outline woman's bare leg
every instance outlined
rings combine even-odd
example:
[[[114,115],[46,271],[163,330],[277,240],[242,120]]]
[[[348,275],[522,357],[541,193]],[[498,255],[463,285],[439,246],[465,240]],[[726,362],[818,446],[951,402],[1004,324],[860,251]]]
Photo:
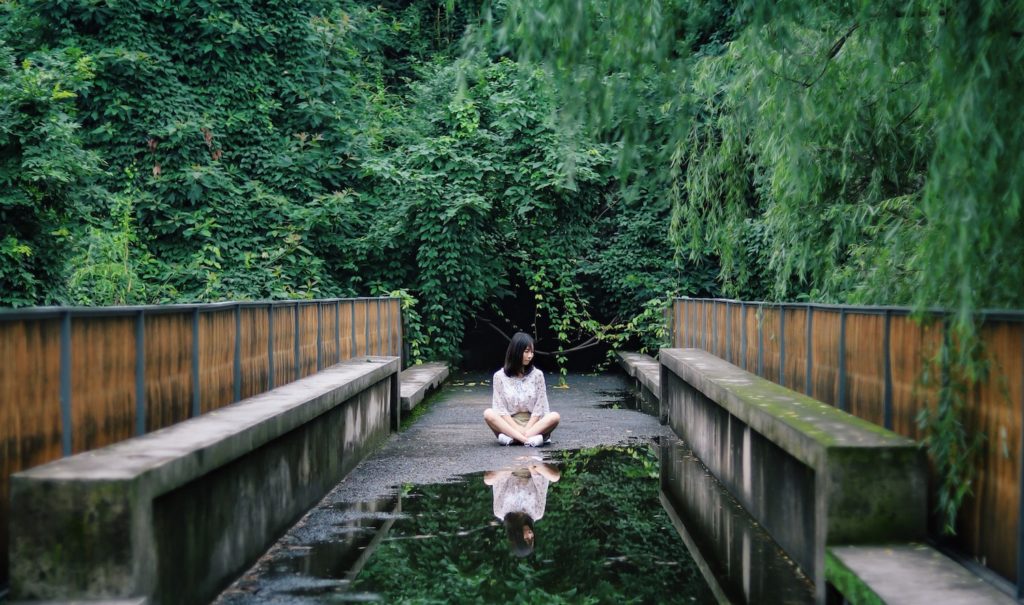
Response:
[[[558,425],[560,421],[560,415],[556,412],[550,412],[541,418],[535,423],[523,432],[527,438],[537,435],[544,435],[545,439],[549,437],[551,433]]]
[[[488,426],[496,436],[500,433],[504,433],[517,442],[524,443],[529,436],[524,434],[521,427],[509,416],[504,416],[499,414],[492,409],[489,408],[484,411],[484,419]]]

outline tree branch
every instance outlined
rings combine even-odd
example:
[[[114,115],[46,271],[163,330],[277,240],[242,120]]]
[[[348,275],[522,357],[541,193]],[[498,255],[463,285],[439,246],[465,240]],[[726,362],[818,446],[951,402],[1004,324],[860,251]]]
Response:
[[[893,130],[899,129],[921,106],[923,102],[919,101],[910,112],[905,115],[896,125]]]
[[[536,355],[549,356],[563,355],[587,349],[602,343],[594,335],[586,341],[580,344],[570,348],[551,352],[535,351]]]
[[[849,38],[859,27],[859,23],[854,23],[847,32],[836,41],[830,49],[824,65],[818,75],[814,80],[805,85],[808,89],[815,84],[822,78],[831,62],[838,54]]]
[[[590,348],[602,343],[596,336],[592,336],[583,342],[570,348],[553,351],[544,351],[534,348],[535,355],[547,357],[567,354],[576,352]],[[492,322],[484,318],[476,317],[477,321],[487,325],[509,342],[512,338]]]
[[[766,66],[765,67],[766,71],[782,79],[801,86],[805,88],[809,88],[816,84],[825,74],[832,60],[836,57],[850,37],[859,27],[859,23],[854,23],[842,36],[833,43],[825,59],[825,62],[817,76],[809,81],[803,79],[793,78],[777,72]]]

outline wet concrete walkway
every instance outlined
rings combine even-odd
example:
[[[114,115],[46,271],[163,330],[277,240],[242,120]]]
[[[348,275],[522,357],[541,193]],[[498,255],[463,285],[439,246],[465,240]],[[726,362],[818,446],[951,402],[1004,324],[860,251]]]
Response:
[[[332,539],[345,516],[352,510],[346,504],[374,502],[395,493],[397,487],[409,484],[435,484],[456,480],[458,476],[519,465],[524,457],[550,457],[555,451],[648,442],[657,437],[670,437],[670,429],[660,425],[655,417],[627,408],[632,392],[630,380],[618,372],[593,375],[568,375],[566,388],[554,388],[558,377],[547,375],[549,406],[562,415],[562,424],[553,434],[552,443],[539,448],[499,445],[482,421],[483,411],[490,406],[491,387],[489,374],[455,373],[444,388],[425,402],[426,411],[402,433],[392,435],[382,448],[367,458],[298,523],[247,572],[221,595],[217,603],[244,603],[277,602],[281,601],[280,563],[291,557],[294,552],[312,548]]]

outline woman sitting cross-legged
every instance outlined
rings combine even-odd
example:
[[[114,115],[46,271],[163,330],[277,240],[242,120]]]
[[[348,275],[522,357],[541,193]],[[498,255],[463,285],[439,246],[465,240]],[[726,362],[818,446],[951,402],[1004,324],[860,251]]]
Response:
[[[550,435],[559,424],[560,414],[549,411],[544,377],[542,372],[533,366],[534,344],[530,336],[519,331],[513,336],[506,352],[504,367],[493,375],[493,387],[492,406],[484,412],[484,420],[502,445],[516,443],[536,447],[550,441]]]

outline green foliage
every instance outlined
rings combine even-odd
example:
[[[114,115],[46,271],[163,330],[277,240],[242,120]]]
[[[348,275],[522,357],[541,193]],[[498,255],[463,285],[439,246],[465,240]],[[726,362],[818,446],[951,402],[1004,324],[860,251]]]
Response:
[[[0,25],[0,305],[21,306],[41,302],[53,302],[61,296],[63,271],[68,252],[69,228],[103,193],[93,187],[90,179],[101,169],[98,156],[84,148],[81,142],[74,101],[79,94],[88,88],[93,77],[93,60],[79,49],[42,50],[17,57],[8,46]],[[0,20],[9,15],[11,8],[0,4]]]
[[[954,342],[948,321],[943,325],[943,342],[935,356],[925,366],[924,385],[936,387],[937,399],[934,406],[922,408],[917,416],[918,427],[925,433],[924,444],[942,484],[938,488],[935,509],[944,534],[956,535],[957,515],[965,499],[973,493],[974,481],[977,475],[977,455],[985,439],[982,433],[968,434],[964,426],[969,385],[984,381],[988,368],[978,353],[966,355],[972,361],[966,366],[957,365],[958,359],[965,357],[960,352],[961,343]],[[977,372],[976,376],[965,376],[965,371]]]
[[[142,271],[153,262],[146,252],[139,249],[134,202],[131,189],[114,197],[110,210],[112,216],[96,225],[85,226],[83,240],[76,247],[77,253],[69,263],[69,270],[67,300],[73,304],[86,305],[114,305],[135,304],[147,301],[146,284]]]
[[[622,105],[634,115],[667,116],[643,141],[660,145],[674,184],[678,245],[694,255],[708,246],[722,261],[721,280],[730,294],[756,290],[750,280],[766,270],[770,277],[761,294],[777,299],[807,296],[816,300],[944,305],[958,310],[958,328],[968,329],[973,311],[983,306],[1021,306],[1024,301],[1020,266],[999,261],[1020,254],[1024,239],[1020,210],[1020,176],[1024,130],[1013,109],[1020,93],[1021,35],[1024,14],[1017,5],[985,1],[969,7],[942,2],[879,3],[739,3],[734,6],[680,0],[669,2],[563,4],[556,2],[509,2],[499,34],[522,57],[545,63],[565,90],[583,103],[573,114],[598,128],[624,133],[620,117],[607,110]],[[751,238],[761,239],[769,245],[751,255]],[[661,86],[650,85],[634,74],[665,80]],[[615,78],[625,79],[629,86],[606,85]]]
[[[428,340],[429,356],[457,359],[465,323],[480,316],[536,334],[540,348],[562,351],[590,338],[604,338],[624,325],[613,316],[637,311],[647,295],[664,295],[671,279],[671,251],[663,246],[642,247],[659,241],[655,226],[658,214],[668,210],[623,201],[611,183],[610,148],[577,132],[562,132],[555,121],[555,102],[546,73],[479,54],[466,58],[461,66],[441,60],[424,66],[406,107],[381,109],[381,115],[406,114],[406,121],[391,126],[365,163],[370,189],[362,192],[352,216],[366,236],[349,241],[341,256],[355,261],[353,279],[405,284],[417,295]],[[623,264],[638,261],[621,294],[615,293],[619,284],[604,277],[621,275]],[[634,227],[630,217],[639,218],[639,231],[623,234]]]
[[[650,180],[669,184],[676,249],[686,257],[717,259],[723,292],[744,298],[947,307],[953,311],[952,330],[959,345],[948,352],[956,386],[927,425],[932,455],[945,474],[941,497],[944,518],[951,518],[966,489],[960,484],[970,449],[962,409],[952,392],[971,389],[984,367],[976,319],[982,307],[1024,307],[1024,268],[1013,260],[1024,255],[1024,222],[1021,218],[1024,130],[1017,106],[1024,90],[1023,5],[992,0],[970,3],[924,0],[892,2],[709,2],[693,0],[567,3],[552,0],[510,0],[484,21],[478,41],[492,34],[523,59],[544,65],[567,100],[566,113],[574,129],[583,124],[624,143],[625,172],[646,154],[659,159],[661,176]]]
[[[388,296],[400,299],[404,337],[404,344],[409,352],[408,362],[413,365],[429,361],[424,355],[424,350],[429,344],[429,340],[426,335],[420,314],[417,309],[418,300],[405,289],[389,291]]]
[[[335,237],[345,237],[343,210],[358,170],[353,159],[366,144],[364,129],[372,90],[386,77],[377,54],[399,37],[401,27],[391,27],[390,17],[352,2],[179,3],[151,2],[93,5],[38,1],[9,6],[13,19],[1,38],[21,56],[31,56],[34,48],[51,47],[89,59],[90,86],[76,101],[83,146],[106,163],[107,173],[92,182],[110,188],[122,188],[121,175],[131,169],[137,243],[148,264],[146,277],[161,287],[142,291],[151,300],[203,300],[326,296],[354,292],[332,276],[329,260]],[[119,201],[109,196],[105,205],[94,209],[88,223],[101,226]],[[97,235],[87,230],[82,245],[95,249]],[[85,250],[77,258],[105,263],[105,259]],[[68,153],[61,153],[70,164],[91,166]],[[76,298],[89,297],[81,287]],[[104,294],[91,300],[105,303]]]
[[[668,319],[668,315],[673,307],[673,297],[651,299],[644,303],[642,311],[628,321],[625,331],[626,334],[635,335],[640,339],[640,353],[657,354],[658,349],[670,346],[671,338],[671,328]]]
[[[870,4],[808,8],[783,5],[761,23],[756,19],[718,54],[697,60],[692,90],[701,111],[692,129],[704,145],[689,144],[678,204],[690,238],[705,238],[722,251],[724,280],[742,286],[745,277],[763,272],[772,277],[765,294],[774,299],[803,298],[826,301],[953,308],[958,347],[945,343],[942,365],[954,378],[943,385],[936,411],[922,413],[929,453],[941,478],[937,510],[948,533],[953,531],[957,510],[971,488],[978,437],[967,434],[963,395],[979,379],[982,364],[974,314],[980,307],[1024,306],[1021,268],[1003,260],[1024,253],[1024,221],[1020,220],[1020,183],[1013,180],[1024,162],[1024,130],[1011,107],[1020,93],[1021,44],[1012,32],[1024,26],[1024,14],[1001,3],[982,3],[970,9],[945,3],[919,2],[903,7]],[[760,224],[768,244],[760,258],[744,267],[743,233],[751,224]]]
[[[199,0],[172,5],[156,0],[125,4],[90,4],[34,0],[1,5],[9,18],[0,30],[12,64],[51,48],[33,77],[69,80],[32,89],[63,116],[65,148],[52,148],[50,171],[61,183],[60,212],[33,204],[33,227],[55,251],[61,241],[70,252],[38,254],[24,233],[1,240],[20,282],[3,290],[23,305],[52,299],[83,304],[309,297],[404,291],[411,359],[458,359],[465,328],[480,319],[535,333],[543,349],[563,352],[582,343],[625,342],[624,331],[645,301],[674,292],[698,294],[713,286],[710,265],[691,276],[669,247],[665,221],[671,206],[638,189],[626,197],[615,184],[613,147],[582,130],[566,130],[557,115],[561,99],[548,73],[479,51],[459,60],[452,51],[467,24],[476,20],[475,3],[419,0],[379,7],[353,0],[278,0],[258,4]],[[15,104],[6,112],[10,132],[35,133],[40,117]],[[63,160],[73,160],[74,178],[57,174]],[[79,200],[95,191],[87,207]],[[41,268],[26,258],[53,264]],[[73,99],[64,90],[83,91]]]
[[[459,359],[464,333],[477,321],[532,332],[562,367],[571,353],[596,345],[653,349],[666,340],[663,306],[671,295],[728,295],[751,299],[943,306],[952,309],[949,394],[924,422],[932,455],[947,478],[940,500],[947,519],[962,500],[971,445],[956,392],[967,392],[985,372],[976,321],[979,308],[1024,306],[1023,127],[1018,108],[1024,85],[1024,11],[1019,2],[926,0],[826,3],[684,0],[505,0],[480,5],[469,0],[408,0],[378,5],[357,0],[186,1],[144,0],[128,3],[27,0],[0,2],[0,305],[126,303],[333,296],[398,291],[403,298],[412,359]]]

